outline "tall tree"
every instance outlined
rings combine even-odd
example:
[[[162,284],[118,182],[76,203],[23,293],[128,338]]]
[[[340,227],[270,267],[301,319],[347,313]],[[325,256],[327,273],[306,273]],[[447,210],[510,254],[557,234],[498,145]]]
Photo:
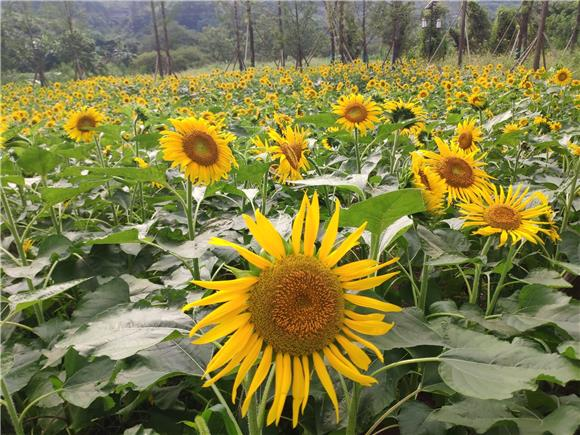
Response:
[[[574,28],[571,36],[570,39],[567,44],[568,47],[571,52],[574,52],[577,41],[578,34],[580,26],[580,0],[578,1],[577,2],[577,7],[576,20]]]
[[[335,62],[336,58],[336,46],[337,34],[335,22],[335,13],[337,6],[337,1],[332,2],[330,1],[324,1],[324,6],[326,14],[328,25],[328,30],[330,37],[331,58],[331,62]]]
[[[172,62],[169,45],[169,40],[168,36],[167,23],[165,9],[165,2],[162,0],[161,5],[162,22],[164,35],[164,41],[166,57],[167,65],[167,74],[170,75],[172,74]]]
[[[238,0],[233,0],[234,16],[234,22],[235,36],[236,56],[238,63],[240,71],[245,69],[244,61],[242,56],[241,45],[241,35],[239,17]]]
[[[155,43],[156,53],[156,71],[159,71],[161,77],[164,77],[164,72],[161,52],[161,48],[159,39],[159,35],[156,16],[155,5],[152,0],[150,3],[152,19],[154,30]]]
[[[303,51],[301,33],[299,16],[298,11],[298,3],[296,0],[294,1],[295,19],[295,26],[297,42],[297,46],[296,67],[302,70],[303,62],[303,56],[304,58]]]
[[[466,22],[467,4],[467,0],[462,0],[461,7],[460,33],[458,48],[458,66],[461,67],[462,65],[464,45],[465,45],[465,30]]]
[[[67,23],[69,32],[69,38],[74,41],[75,35],[73,23],[73,14],[71,2],[65,0],[64,7],[67,19]],[[73,61],[75,72],[75,80],[79,80],[83,78],[83,73],[78,56],[78,54],[75,50],[72,54],[73,56]]]
[[[367,13],[366,0],[362,0],[362,52],[363,62],[367,65],[369,60],[368,56],[367,35],[366,23]]]
[[[280,0],[278,0],[278,11],[277,9],[278,17],[278,30],[279,34],[280,54],[280,65],[285,68],[286,55],[285,51],[284,30],[283,22],[282,5]]]
[[[548,0],[543,0],[540,18],[536,40],[535,53],[533,63],[533,69],[539,69],[540,62],[540,58],[544,48],[544,43],[545,35],[544,37],[546,19],[548,14],[548,6],[549,8]]]
[[[339,51],[342,63],[346,63],[347,61],[346,46],[345,41],[346,37],[345,32],[345,17],[344,10],[345,2],[339,0],[338,7],[338,31]]]
[[[528,35],[528,26],[530,17],[532,10],[532,1],[524,0],[521,5],[519,16],[519,31],[518,38],[516,44],[516,53],[518,57],[524,52],[527,47]]]
[[[255,55],[254,38],[254,34],[252,18],[251,4],[250,0],[246,0],[246,5],[247,25],[249,42],[250,54],[250,58],[251,66],[255,68]]]

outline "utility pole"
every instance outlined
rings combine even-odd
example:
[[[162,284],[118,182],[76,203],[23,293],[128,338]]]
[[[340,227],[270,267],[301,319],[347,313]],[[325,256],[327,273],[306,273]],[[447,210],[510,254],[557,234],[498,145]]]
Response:
[[[233,4],[234,8],[234,24],[236,36],[236,55],[238,62],[240,71],[244,70],[244,64],[241,52],[241,37],[239,25],[238,1],[234,0]]]
[[[163,65],[160,44],[156,15],[154,2],[152,1],[150,2],[152,18],[154,28],[154,32],[156,48],[157,57],[156,58],[156,72],[159,71],[161,77],[165,76],[164,75]]]
[[[463,54],[465,42],[465,30],[466,18],[467,2],[466,0],[462,0],[461,7],[460,35],[458,51],[458,67],[462,67],[463,58]]]
[[[535,53],[533,63],[533,69],[539,69],[541,55],[544,48],[544,43],[545,35],[544,37],[546,18],[548,14],[548,0],[543,0],[541,12],[540,21],[538,28],[538,32],[536,38],[536,42]]]
[[[247,22],[249,39],[250,51],[250,58],[251,66],[255,68],[255,56],[254,37],[252,17],[250,0],[246,0],[246,8]]]
[[[170,51],[169,46],[169,41],[168,37],[167,24],[165,10],[165,3],[163,0],[161,3],[162,22],[164,34],[165,49],[167,61],[167,74],[170,75],[172,74],[172,63]]]

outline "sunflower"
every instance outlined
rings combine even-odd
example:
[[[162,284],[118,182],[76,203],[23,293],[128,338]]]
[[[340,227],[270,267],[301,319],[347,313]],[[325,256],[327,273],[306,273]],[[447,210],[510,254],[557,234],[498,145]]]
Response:
[[[105,118],[104,115],[93,108],[88,108],[72,114],[64,126],[65,131],[67,132],[70,138],[78,142],[87,142],[91,140],[96,133],[95,129],[99,124],[103,122]]]
[[[426,126],[422,121],[424,117],[425,113],[422,107],[411,101],[405,102],[400,99],[397,101],[389,101],[385,103],[384,108],[388,112],[393,123],[405,123],[404,127],[400,129],[400,133],[405,135],[418,133]]]
[[[517,123],[508,123],[503,127],[502,132],[507,134],[510,133],[515,133],[520,131],[521,129],[519,124]]]
[[[439,154],[431,151],[425,151],[425,165],[433,168],[434,172],[442,178],[447,186],[448,196],[448,204],[459,199],[466,201],[477,199],[482,192],[489,188],[492,184],[487,180],[491,178],[481,167],[486,164],[481,161],[481,157],[477,157],[478,151],[471,152],[469,153],[456,146],[450,146],[438,137],[434,137],[435,141],[438,147]]]
[[[416,151],[411,154],[412,161],[411,168],[413,176],[413,182],[414,186],[421,189],[428,211],[433,214],[440,214],[444,207],[445,195],[447,191],[447,187],[445,181],[431,168],[425,165],[425,160],[423,156],[420,152]]]
[[[360,260],[338,266],[338,262],[355,246],[365,229],[366,223],[362,225],[335,247],[338,232],[340,205],[337,200],[335,211],[327,226],[325,234],[318,249],[315,244],[319,228],[319,204],[316,192],[310,202],[305,195],[293,225],[290,240],[285,241],[266,217],[256,211],[256,222],[247,215],[243,216],[250,232],[264,250],[259,256],[243,247],[222,239],[212,239],[211,244],[232,248],[251,264],[250,270],[243,271],[237,279],[222,281],[192,281],[205,289],[217,290],[214,294],[186,305],[184,311],[195,307],[222,304],[197,323],[191,331],[190,337],[202,328],[212,324],[217,325],[195,340],[193,344],[205,344],[229,336],[207,366],[207,373],[222,369],[204,384],[209,386],[239,366],[233,385],[232,399],[235,404],[238,387],[262,354],[242,405],[242,414],[246,415],[252,398],[271,370],[275,376],[275,390],[273,402],[267,417],[267,424],[278,423],[288,394],[292,394],[292,421],[295,428],[300,413],[304,412],[308,400],[312,366],[334,406],[338,420],[338,405],[337,396],[323,358],[339,373],[359,384],[366,386],[376,383],[375,379],[359,372],[368,368],[372,361],[358,345],[366,346],[382,361],[383,357],[380,351],[362,335],[383,335],[393,327],[393,323],[384,323],[384,312],[399,312],[401,307],[367,296],[361,296],[359,292],[374,288],[394,276],[397,272],[374,276],[377,271],[393,263],[397,258],[381,264],[374,260]],[[355,312],[356,307],[380,311],[368,314]]]
[[[468,119],[463,122],[458,124],[456,130],[456,135],[454,139],[457,146],[467,152],[472,152],[477,150],[477,146],[483,137],[482,132],[480,128],[476,126],[476,119]]]
[[[357,129],[363,134],[369,129],[373,128],[375,123],[379,121],[378,116],[380,112],[380,108],[376,103],[372,101],[370,97],[366,98],[362,95],[358,94],[352,94],[340,97],[337,104],[333,106],[333,113],[341,115],[337,122],[350,131]]]
[[[309,169],[309,165],[306,156],[308,152],[307,136],[309,132],[303,129],[287,126],[280,135],[277,131],[271,129],[268,134],[272,142],[255,139],[253,143],[257,146],[270,154],[273,158],[278,160],[278,164],[275,169],[276,176],[280,182],[284,183],[287,179],[294,180],[302,179],[301,171]]]
[[[207,185],[226,177],[231,169],[232,165],[238,166],[228,144],[236,138],[232,134],[223,132],[216,126],[212,125],[206,120],[202,118],[189,117],[181,120],[175,119],[170,120],[176,131],[165,130],[160,132],[162,136],[160,143],[163,150],[163,160],[172,161],[172,167],[179,166],[192,183],[197,183]]]
[[[572,72],[567,68],[562,68],[557,71],[556,72],[552,78],[552,81],[557,84],[561,86],[565,86],[572,82]]]
[[[499,247],[503,246],[509,239],[514,243],[524,239],[533,243],[543,243],[538,233],[544,233],[553,238],[554,224],[552,220],[553,213],[545,198],[534,194],[528,195],[529,187],[523,190],[521,185],[516,187],[510,186],[506,194],[503,187],[498,188],[493,184],[491,189],[483,192],[480,198],[473,199],[471,203],[459,203],[460,212],[464,221],[463,227],[481,227],[472,234],[487,236],[499,233],[500,239]],[[536,199],[537,205],[528,206]]]
[[[485,108],[487,104],[487,101],[485,97],[479,92],[472,92],[467,98],[468,102],[474,109],[481,110]]]

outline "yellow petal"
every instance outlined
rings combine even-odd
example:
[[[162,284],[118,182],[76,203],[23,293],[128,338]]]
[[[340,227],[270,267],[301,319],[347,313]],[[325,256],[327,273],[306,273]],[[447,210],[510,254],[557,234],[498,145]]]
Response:
[[[221,324],[216,326],[206,333],[203,336],[192,342],[194,344],[205,344],[213,342],[222,337],[227,335],[241,327],[247,323],[251,317],[251,313],[244,313],[234,317],[226,323]]]
[[[268,413],[266,422],[268,426],[273,423],[276,419],[276,411],[278,407],[278,403],[281,397],[282,384],[283,382],[284,368],[283,353],[277,353],[275,357],[275,379],[274,398],[272,404]]]
[[[225,316],[234,316],[240,313],[240,311],[247,307],[247,297],[243,295],[235,299],[233,299],[217,308],[207,315],[192,328],[189,334],[190,337],[194,335],[198,330],[213,323],[217,323]]]
[[[371,360],[368,356],[362,349],[358,347],[349,340],[341,335],[337,335],[336,338],[337,341],[342,347],[348,355],[351,360],[360,368],[364,370],[367,370],[371,362]]]
[[[364,231],[366,227],[367,223],[366,222],[358,228],[343,241],[338,248],[331,253],[323,262],[327,267],[332,267],[353,247],[357,244],[359,239]]]
[[[316,191],[313,196],[310,204],[307,209],[307,213],[305,225],[304,246],[304,254],[307,256],[311,256],[314,254],[315,242],[318,234],[319,222],[320,224],[319,209],[318,195]]]
[[[271,367],[272,355],[272,346],[267,346],[262,356],[262,359],[255,373],[249,388],[246,394],[246,397],[242,406],[242,416],[246,415],[253,395],[263,382],[269,371]]]
[[[329,345],[324,349],[324,353],[332,367],[340,373],[350,379],[354,381],[359,383],[364,386],[369,386],[377,382],[375,379],[369,376],[363,375],[354,368],[354,366],[350,366],[332,350]]]
[[[343,289],[348,290],[357,291],[361,291],[366,290],[377,287],[395,275],[399,274],[398,270],[397,272],[394,272],[372,277],[354,281],[347,282],[343,282],[341,285]]]
[[[299,254],[301,245],[302,233],[304,222],[304,217],[306,213],[306,210],[309,205],[308,197],[305,193],[298,213],[293,223],[292,232],[292,246],[294,254]]]
[[[327,257],[335,243],[338,232],[339,219],[340,211],[340,203],[337,199],[335,202],[335,211],[326,229],[318,254],[319,259],[323,260]]]
[[[380,300],[364,296],[350,294],[346,293],[348,294],[344,294],[344,299],[356,305],[368,308],[376,309],[385,312],[401,312],[402,308],[393,304],[381,301]]]
[[[302,405],[301,410],[303,414],[309,397],[310,375],[309,361],[307,356],[303,354],[302,359],[302,364],[304,375],[304,388]]]
[[[218,352],[213,357],[208,364],[206,368],[206,372],[210,372],[216,370],[231,360],[233,356],[243,352],[244,349],[247,349],[246,344],[253,332],[253,327],[251,323],[248,323],[233,334]]]
[[[389,324],[384,322],[376,321],[358,321],[346,318],[343,321],[345,325],[354,330],[360,333],[367,335],[382,335],[388,332],[394,325],[394,323]]]
[[[337,398],[335,390],[330,377],[326,368],[323,360],[320,355],[316,351],[312,355],[313,359],[314,367],[318,377],[321,383],[325,389],[335,409],[337,422],[339,421],[339,411]]]
[[[183,311],[187,311],[194,307],[211,305],[228,301],[232,300],[245,295],[246,294],[241,294],[236,291],[219,291],[221,292],[212,295],[189,303],[182,308]]]
[[[259,212],[257,212],[256,217],[260,224],[253,221],[249,216],[244,214],[243,218],[251,234],[264,250],[274,257],[276,258],[280,258],[285,255],[285,251],[281,237],[266,218],[262,218],[258,219]],[[263,225],[264,221],[269,224]]]
[[[247,249],[236,244],[223,239],[214,237],[208,242],[216,246],[229,247],[235,250],[245,259],[250,263],[262,270],[271,267],[272,263],[266,259],[252,252]]]
[[[241,364],[235,379],[234,384],[232,390],[232,402],[235,404],[237,393],[238,388],[242,381],[245,376],[249,370],[256,362],[262,346],[263,339],[256,335],[251,338],[255,341],[251,344],[252,345],[248,344],[249,350],[244,360]]]
[[[284,368],[282,380],[282,385],[280,393],[280,398],[278,402],[276,413],[276,426],[279,422],[283,409],[286,398],[292,382],[292,366],[291,359],[289,354],[284,354],[283,360]]]
[[[302,366],[300,361],[300,357],[294,355],[293,360],[293,370],[292,393],[292,399],[293,401],[292,406],[293,410],[292,419],[292,423],[293,427],[297,427],[300,406],[302,402],[304,391],[304,374]]]
[[[249,288],[258,281],[258,277],[250,276],[231,280],[217,281],[204,281],[192,280],[191,282],[199,286],[207,289],[218,290],[223,290],[225,291],[230,290],[234,291],[235,290],[245,290]]]

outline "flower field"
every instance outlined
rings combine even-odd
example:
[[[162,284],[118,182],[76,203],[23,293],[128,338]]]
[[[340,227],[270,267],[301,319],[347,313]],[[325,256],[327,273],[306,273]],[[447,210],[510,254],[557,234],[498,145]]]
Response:
[[[291,434],[575,434],[580,422],[580,303],[580,179],[579,83],[568,68],[532,70],[501,65],[440,67],[409,60],[391,66],[378,63],[331,64],[298,70],[266,68],[161,78],[151,76],[99,77],[38,87],[13,83],[4,85],[1,131],[2,271],[2,424],[9,434]]]

